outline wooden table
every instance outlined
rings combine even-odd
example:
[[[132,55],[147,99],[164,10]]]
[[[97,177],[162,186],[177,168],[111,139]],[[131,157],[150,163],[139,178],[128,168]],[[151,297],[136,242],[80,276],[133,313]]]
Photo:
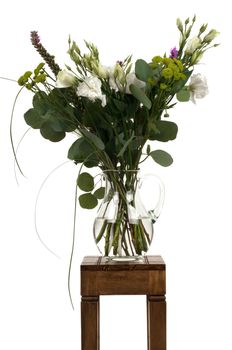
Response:
[[[148,256],[143,260],[127,262],[114,262],[102,257],[92,256],[86,256],[81,265],[81,312],[82,350],[100,350],[100,339],[99,328],[100,324],[99,309],[99,299],[100,295],[147,295],[147,328],[148,350],[166,350],[166,303],[165,299],[166,285],[165,264],[161,256]]]

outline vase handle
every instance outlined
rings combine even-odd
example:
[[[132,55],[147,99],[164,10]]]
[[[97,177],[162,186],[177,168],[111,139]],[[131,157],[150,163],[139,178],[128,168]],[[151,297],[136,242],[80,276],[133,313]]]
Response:
[[[155,223],[160,215],[161,212],[163,207],[165,195],[165,188],[163,183],[159,177],[153,174],[147,174],[142,176],[141,180],[140,189],[144,183],[149,179],[154,179],[156,184],[157,190],[157,200],[154,207],[153,202],[150,206],[152,207],[152,209],[148,209],[148,213],[152,221],[152,223]]]

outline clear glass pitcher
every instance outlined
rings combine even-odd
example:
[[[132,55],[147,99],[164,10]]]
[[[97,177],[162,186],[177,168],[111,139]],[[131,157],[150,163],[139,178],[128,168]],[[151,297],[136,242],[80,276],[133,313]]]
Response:
[[[153,238],[153,226],[161,212],[164,200],[164,186],[160,179],[156,176],[151,174],[140,177],[140,171],[109,171],[103,172],[102,177],[105,187],[105,194],[98,211],[97,216],[94,222],[94,239],[101,254],[115,260],[133,260],[141,257],[147,253]],[[147,193],[143,203],[142,198],[141,191],[148,179],[153,181],[150,189]],[[146,198],[152,203],[153,208],[147,208],[145,204]],[[153,188],[157,189],[156,194],[156,198],[151,198],[154,192]]]

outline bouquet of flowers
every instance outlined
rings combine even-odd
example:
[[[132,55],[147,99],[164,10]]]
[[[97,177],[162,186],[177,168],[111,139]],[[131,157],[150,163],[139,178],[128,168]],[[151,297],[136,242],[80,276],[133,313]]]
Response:
[[[82,53],[77,43],[69,38],[68,43],[68,53],[72,63],[61,68],[43,46],[37,32],[31,32],[31,42],[44,61],[32,71],[26,71],[18,80],[19,85],[28,89],[33,94],[32,107],[24,115],[26,123],[34,129],[39,129],[42,136],[53,142],[60,142],[67,133],[75,133],[76,139],[68,151],[68,158],[81,166],[77,181],[78,187],[84,192],[79,197],[80,206],[87,209],[94,208],[104,196],[101,212],[101,220],[95,233],[96,242],[103,242],[103,255],[141,255],[147,251],[152,238],[149,234],[143,219],[143,215],[138,215],[131,221],[131,212],[136,210],[136,199],[134,194],[137,184],[137,172],[141,163],[149,157],[162,166],[169,166],[173,161],[171,155],[160,149],[151,149],[149,141],[167,142],[176,138],[178,130],[176,123],[168,120],[169,110],[175,106],[178,101],[183,102],[191,100],[195,103],[196,99],[204,97],[208,92],[206,79],[199,74],[193,74],[194,68],[200,61],[208,49],[219,45],[211,43],[219,33],[213,29],[206,33],[207,23],[201,26],[196,36],[191,36],[196,17],[191,20],[187,18],[184,22],[177,18],[177,26],[180,36],[179,45],[171,49],[170,53],[162,56],[156,55],[148,62],[140,58],[133,64],[131,55],[109,67],[100,62],[98,49],[93,43],[85,42],[87,53]],[[106,190],[102,181],[95,183],[95,178],[89,172],[91,167],[99,167],[106,175],[110,187]],[[110,211],[111,203],[114,203],[114,211],[110,218],[105,214]]]

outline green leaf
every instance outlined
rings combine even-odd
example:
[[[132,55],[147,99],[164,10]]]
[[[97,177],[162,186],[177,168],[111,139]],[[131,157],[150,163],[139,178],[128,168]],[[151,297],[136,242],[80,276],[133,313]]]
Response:
[[[164,167],[168,167],[169,166],[173,163],[173,159],[170,154],[162,150],[155,150],[150,153],[150,155],[153,159],[155,162]]]
[[[97,189],[93,194],[96,198],[100,199],[104,198],[105,192],[105,187],[101,187]]]
[[[94,180],[92,176],[88,173],[86,172],[82,172],[78,177],[77,182],[78,186],[82,191],[89,192],[93,190],[94,186]]]
[[[37,111],[39,114],[44,115],[49,109],[49,100],[47,94],[43,91],[42,91],[35,93],[35,94],[33,98],[33,106]]]
[[[96,147],[100,150],[104,150],[105,146],[101,139],[99,137],[85,129],[82,129],[81,132],[84,136],[85,137]]]
[[[193,71],[186,70],[182,72],[185,74],[186,78],[187,79],[176,81],[173,85],[171,90],[171,94],[175,95],[178,91],[183,90],[181,89],[185,86]]]
[[[126,149],[132,141],[134,138],[134,132],[132,132],[132,136],[125,142],[122,148],[118,154],[117,153],[117,157],[121,157],[124,153]]]
[[[24,118],[27,124],[33,128],[35,129],[39,129],[44,122],[44,121],[36,110],[32,108],[33,109],[29,109],[24,115]]]
[[[140,59],[136,61],[135,66],[135,73],[137,78],[142,81],[147,82],[148,78],[153,76],[153,71],[147,62],[142,59]]]
[[[84,163],[85,167],[90,168],[97,167],[99,163],[98,159],[96,158],[94,159],[94,155],[90,157],[90,159],[92,158],[93,160],[88,160],[84,161]]]
[[[115,106],[120,113],[125,113],[127,108],[127,104],[126,103],[115,98],[113,98],[112,101]]]
[[[75,141],[71,146],[68,152],[68,158],[75,161],[79,163],[85,162],[85,166],[92,165],[88,167],[96,166],[99,162],[95,150],[91,144],[83,137],[81,137]]]
[[[183,102],[188,102],[190,99],[190,92],[188,90],[184,89],[180,90],[176,95],[176,96],[178,100],[178,101]]]
[[[65,131],[55,130],[53,126],[50,122],[44,122],[40,130],[41,134],[44,138],[49,140],[53,142],[58,142],[62,140],[65,136]],[[58,127],[57,129],[59,129]]]
[[[90,193],[86,193],[79,196],[79,202],[81,207],[85,209],[92,209],[96,207],[98,203],[98,201],[96,197]]]
[[[157,130],[151,130],[149,134],[149,139],[152,140],[157,140],[163,142],[165,142],[170,141],[175,139],[177,135],[178,129],[177,125],[173,122],[161,120],[160,121],[156,121],[155,125],[156,125]]]
[[[134,97],[138,100],[148,109],[150,109],[152,104],[151,103],[150,99],[146,96],[145,92],[140,88],[133,84],[131,84],[129,88]]]

